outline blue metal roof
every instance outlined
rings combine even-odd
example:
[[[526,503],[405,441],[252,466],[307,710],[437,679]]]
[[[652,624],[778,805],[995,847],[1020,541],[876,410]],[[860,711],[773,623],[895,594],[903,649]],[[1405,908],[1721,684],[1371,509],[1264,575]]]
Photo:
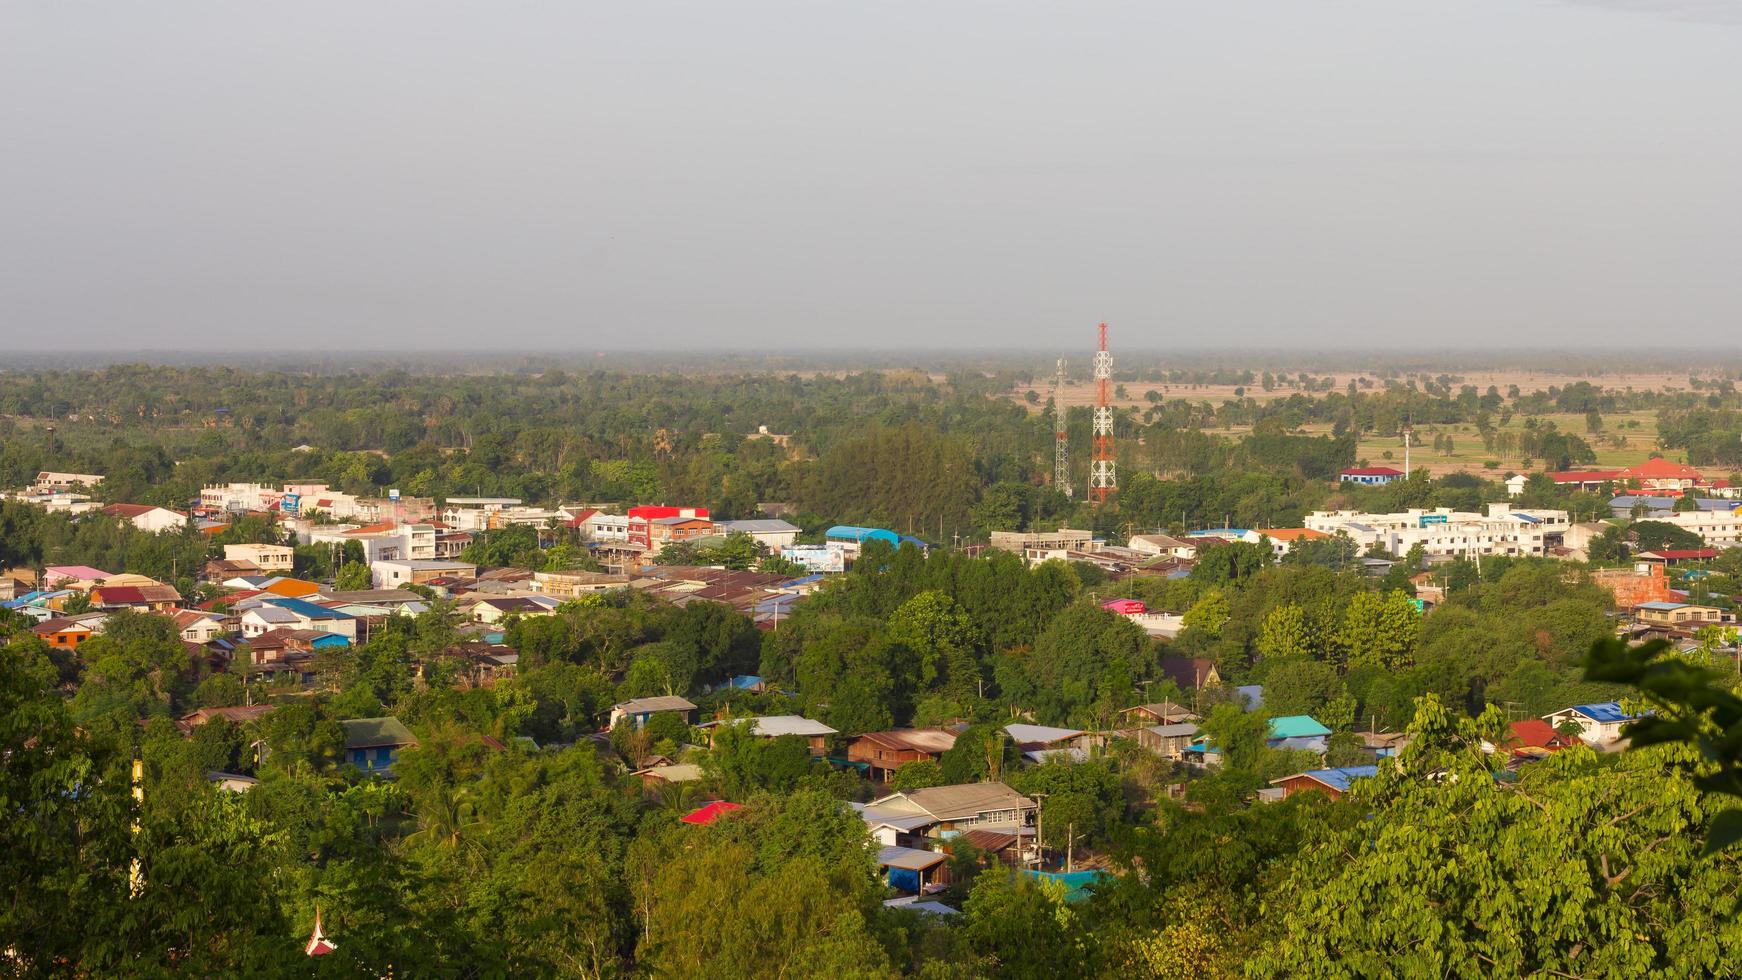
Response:
[[[1610,502],[1611,507],[1630,508],[1639,503],[1644,503],[1650,509],[1667,511],[1673,507],[1673,499],[1659,496],[1625,494],[1614,497]]]
[[[1629,715],[1615,702],[1604,702],[1601,703],[1575,705],[1574,710],[1596,721],[1606,723],[1628,721],[1634,717]]]
[[[869,540],[882,540],[899,547],[902,538],[894,532],[884,529],[842,525],[830,527],[825,533],[827,539],[863,542]]]
[[[1520,513],[1514,513],[1510,515],[1517,519],[1533,524],[1541,524],[1541,519]]]
[[[264,603],[278,607],[307,619],[354,619],[354,616],[301,599],[285,597],[261,597]]]
[[[1361,765],[1308,771],[1303,774],[1341,792],[1347,792],[1355,779],[1375,777],[1377,773],[1377,765]]]
[[[1626,494],[1614,497],[1610,502],[1611,508],[1630,509],[1641,502],[1652,512],[1669,512],[1673,510],[1677,498],[1663,496]],[[1712,498],[1697,498],[1692,498],[1696,510],[1704,512],[1732,512],[1742,505],[1742,501]]]
[[[1668,611],[1680,608],[1687,604],[1682,603],[1663,601],[1649,601],[1644,603],[1640,603],[1638,608],[1649,609],[1661,611]]]

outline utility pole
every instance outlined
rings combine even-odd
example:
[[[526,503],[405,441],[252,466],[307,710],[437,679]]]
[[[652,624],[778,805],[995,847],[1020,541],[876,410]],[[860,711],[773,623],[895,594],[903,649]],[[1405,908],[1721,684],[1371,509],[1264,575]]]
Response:
[[[1043,818],[1043,807],[1044,799],[1051,794],[1039,793],[1031,794],[1037,803],[1036,812],[1036,865],[1044,871],[1044,841]]]

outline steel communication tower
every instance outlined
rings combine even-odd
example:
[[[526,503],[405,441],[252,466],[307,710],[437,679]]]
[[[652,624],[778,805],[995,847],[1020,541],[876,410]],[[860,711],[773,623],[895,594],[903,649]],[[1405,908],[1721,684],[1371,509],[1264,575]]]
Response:
[[[1060,491],[1069,499],[1074,497],[1068,462],[1067,412],[1064,401],[1064,393],[1066,361],[1059,358],[1056,371],[1053,400],[1055,419],[1055,450],[1054,487]]]
[[[1117,488],[1113,441],[1113,432],[1110,393],[1112,357],[1107,348],[1107,324],[1103,321],[1099,326],[1099,346],[1093,362],[1097,391],[1097,397],[1093,420],[1092,457],[1089,479],[1089,494],[1097,504],[1103,503]]]

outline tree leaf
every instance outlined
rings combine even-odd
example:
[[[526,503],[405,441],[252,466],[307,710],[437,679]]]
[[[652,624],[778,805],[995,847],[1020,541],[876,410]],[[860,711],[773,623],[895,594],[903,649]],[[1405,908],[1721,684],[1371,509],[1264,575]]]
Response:
[[[1707,856],[1718,853],[1742,840],[1742,808],[1731,808],[1716,815],[1711,821],[1703,854]]]

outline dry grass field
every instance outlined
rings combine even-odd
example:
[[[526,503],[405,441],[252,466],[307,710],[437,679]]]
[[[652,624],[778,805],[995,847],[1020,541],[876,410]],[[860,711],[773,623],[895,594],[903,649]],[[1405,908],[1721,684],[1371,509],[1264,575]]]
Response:
[[[1688,389],[1688,376],[1657,372],[1617,372],[1598,375],[1534,371],[1476,372],[1449,372],[1445,375],[1462,379],[1453,386],[1472,385],[1485,392],[1492,385],[1505,395],[1514,384],[1524,393],[1564,387],[1579,381],[1586,381],[1598,387],[1620,390],[1676,391]],[[1139,381],[1123,383],[1127,398],[1114,400],[1116,405],[1147,407],[1147,392],[1156,390],[1165,400],[1188,399],[1194,401],[1207,401],[1214,405],[1236,398],[1236,388],[1242,389],[1244,396],[1262,402],[1289,397],[1299,392],[1294,387],[1279,387],[1267,392],[1260,385],[1166,384]],[[1067,383],[1064,399],[1067,406],[1088,406],[1095,402],[1095,385],[1088,381]],[[1038,402],[1029,406],[1038,411],[1053,394],[1050,380],[1038,379],[1036,384],[1017,387],[1011,395],[1026,404],[1028,390],[1036,393]],[[1336,380],[1334,390],[1343,391],[1350,379],[1366,378],[1374,383],[1372,390],[1383,388],[1384,381],[1377,376],[1357,371],[1329,373]]]
[[[1506,472],[1541,468],[1541,460],[1529,460],[1518,452],[1489,451],[1472,424],[1418,427],[1409,463],[1436,476],[1463,471],[1494,477]],[[1551,422],[1560,430],[1584,438],[1597,453],[1595,468],[1620,468],[1642,462],[1658,449],[1655,412],[1605,414],[1601,431],[1588,432],[1584,415],[1556,413],[1536,417],[1538,423]],[[1505,393],[1515,384],[1521,392],[1539,391],[1583,381],[1608,389],[1674,391],[1688,388],[1688,376],[1659,372],[1619,372],[1597,375],[1549,372],[1544,371],[1446,373],[1485,392],[1490,385]],[[1146,409],[1148,391],[1156,391],[1166,400],[1207,401],[1213,406],[1238,397],[1234,385],[1164,385],[1147,382],[1124,382],[1124,399],[1114,399],[1117,406]],[[1358,458],[1373,466],[1392,465],[1402,469],[1404,450],[1401,436],[1363,438]],[[1018,387],[1011,396],[1038,412],[1053,394],[1050,383]],[[1070,407],[1094,404],[1095,386],[1087,381],[1066,385],[1063,401]],[[1279,387],[1267,392],[1255,384],[1244,388],[1243,395],[1262,402],[1297,394],[1296,388]],[[1378,388],[1384,383],[1374,376],[1353,372],[1337,374],[1337,391],[1344,390],[1349,378],[1370,377]],[[1450,435],[1454,447],[1448,454],[1433,447],[1437,435]],[[1525,416],[1514,416],[1501,431],[1523,432]],[[1329,424],[1305,426],[1297,431],[1303,434],[1330,434]],[[1235,438],[1244,434],[1240,426],[1207,430]],[[1667,457],[1683,462],[1681,452],[1666,452]],[[1037,401],[1030,403],[1025,393],[1035,391]]]

